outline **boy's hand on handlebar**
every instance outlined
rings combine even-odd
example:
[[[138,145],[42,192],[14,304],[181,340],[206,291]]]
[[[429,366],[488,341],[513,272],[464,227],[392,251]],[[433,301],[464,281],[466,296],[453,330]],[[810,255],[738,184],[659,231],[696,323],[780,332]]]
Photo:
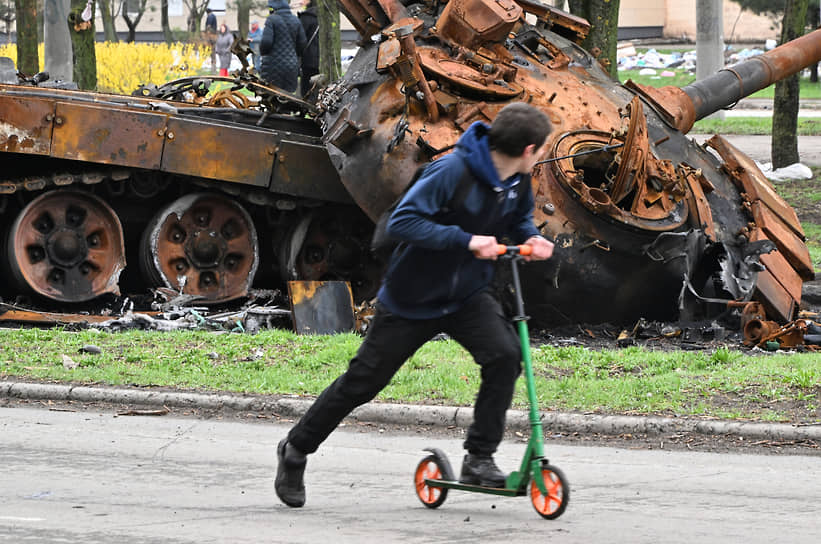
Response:
[[[497,247],[498,245],[496,238],[492,236],[477,235],[473,235],[469,243],[468,249],[473,253],[476,258],[483,259],[496,260],[498,255]]]
[[[541,236],[533,236],[524,243],[532,247],[532,251],[530,255],[524,257],[525,261],[542,260],[548,259],[553,255],[554,244],[548,240]]]

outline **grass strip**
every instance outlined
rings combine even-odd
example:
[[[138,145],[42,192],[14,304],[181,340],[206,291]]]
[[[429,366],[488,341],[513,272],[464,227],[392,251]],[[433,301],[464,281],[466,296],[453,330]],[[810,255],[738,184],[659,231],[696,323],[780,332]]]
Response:
[[[707,118],[696,122],[689,133],[710,134],[755,135],[772,135],[772,117],[726,117],[722,120]],[[821,118],[798,117],[797,134],[800,136],[814,136],[821,135]]]
[[[253,335],[187,331],[161,333],[137,331],[115,333],[53,329],[0,329],[0,378],[111,385],[165,386],[189,390],[316,396],[345,369],[362,340],[358,335],[300,336],[289,331],[272,330]],[[820,421],[817,396],[821,390],[821,357],[812,353],[777,354],[744,352],[722,348],[711,352],[665,351],[636,347],[599,351],[578,347],[556,347],[544,345],[532,348],[537,394],[541,409],[604,413],[654,414],[809,423]],[[427,343],[405,365],[378,398],[388,402],[471,406],[479,386],[478,367],[457,343],[447,340]],[[523,380],[519,380],[514,406],[522,409],[527,404]],[[87,343],[100,347],[100,354],[80,352]]]

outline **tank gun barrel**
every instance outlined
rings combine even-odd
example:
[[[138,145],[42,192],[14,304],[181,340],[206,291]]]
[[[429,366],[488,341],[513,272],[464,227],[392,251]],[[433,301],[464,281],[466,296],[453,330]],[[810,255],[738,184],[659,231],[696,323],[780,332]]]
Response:
[[[668,121],[682,132],[687,133],[695,122],[715,112],[733,105],[741,99],[778,81],[792,75],[809,66],[821,61],[821,28],[782,45],[766,53],[762,54],[730,67],[725,68],[706,78],[681,88],[669,86],[657,89],[629,82],[626,85],[648,98],[657,108],[668,116]]]
[[[734,66],[723,69],[713,75],[689,85],[682,89],[692,100],[695,112],[695,120],[699,120],[719,110],[735,103],[739,100],[782,79],[786,78],[815,63],[821,61],[821,28],[782,45],[764,54],[753,57]]]

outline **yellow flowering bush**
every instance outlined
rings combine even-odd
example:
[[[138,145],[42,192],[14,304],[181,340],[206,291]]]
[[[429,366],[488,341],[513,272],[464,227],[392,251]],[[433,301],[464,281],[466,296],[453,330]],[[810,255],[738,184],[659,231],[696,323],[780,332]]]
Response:
[[[0,57],[9,57],[15,62],[15,66],[17,66],[17,46],[13,42],[8,44],[0,45]],[[38,57],[40,65],[41,70],[43,65],[44,51],[44,46],[41,42],[38,47]],[[29,75],[34,75],[32,74],[26,74]]]
[[[170,45],[163,43],[117,43],[105,42],[96,44],[97,72],[97,89],[101,91],[122,94],[130,94],[142,84],[152,84],[161,85],[167,81],[200,73],[204,62],[209,58],[209,48],[205,46],[176,43]],[[16,61],[17,53],[15,44],[0,45],[0,56],[6,56]],[[38,56],[42,70],[44,55],[43,44],[39,44]]]
[[[209,58],[209,51],[207,47],[176,43],[171,45],[163,43],[150,44],[116,43],[96,43],[97,67],[97,88],[101,91],[123,94],[129,94],[142,84],[152,84],[160,85],[170,80],[197,74],[202,68],[203,62]]]

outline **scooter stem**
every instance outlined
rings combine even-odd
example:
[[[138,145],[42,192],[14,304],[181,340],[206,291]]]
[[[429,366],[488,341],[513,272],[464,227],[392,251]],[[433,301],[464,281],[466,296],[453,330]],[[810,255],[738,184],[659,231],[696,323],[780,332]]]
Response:
[[[529,404],[529,419],[531,430],[529,445],[533,458],[540,459],[544,457],[543,438],[543,431],[537,408],[538,404],[535,389],[535,381],[533,372],[528,328],[527,323],[528,318],[525,313],[518,268],[518,263],[522,258],[518,255],[514,255],[511,259],[511,263],[514,291],[516,302],[516,314],[513,318],[517,325],[520,340],[527,392]]]

